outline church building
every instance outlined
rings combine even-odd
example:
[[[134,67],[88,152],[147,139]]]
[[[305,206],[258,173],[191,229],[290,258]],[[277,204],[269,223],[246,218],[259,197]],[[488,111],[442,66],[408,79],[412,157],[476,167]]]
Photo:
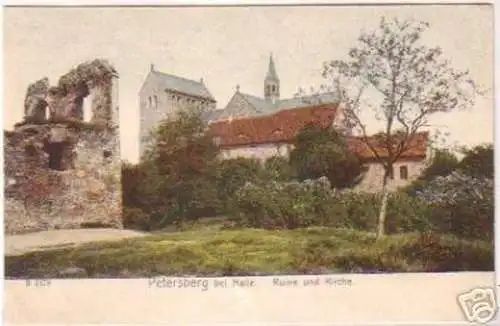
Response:
[[[202,78],[198,81],[193,80],[158,71],[151,65],[150,70],[140,90],[139,95],[140,122],[139,131],[139,153],[141,158],[147,146],[147,137],[152,129],[157,126],[159,122],[182,109],[191,106],[195,106],[201,108],[206,111],[214,110],[216,106],[216,101],[206,86]]]

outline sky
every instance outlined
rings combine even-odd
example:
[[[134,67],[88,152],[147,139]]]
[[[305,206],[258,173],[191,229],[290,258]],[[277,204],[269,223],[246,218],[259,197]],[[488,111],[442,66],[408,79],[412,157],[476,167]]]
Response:
[[[399,6],[234,7],[160,7],[138,8],[126,7],[4,8],[4,129],[12,129],[14,124],[22,119],[25,93],[29,84],[46,76],[54,86],[59,77],[83,61],[99,58],[109,59],[120,75],[119,86],[121,153],[123,159],[135,163],[138,158],[139,123],[138,92],[152,64],[161,71],[196,80],[202,78],[216,100],[218,108],[224,108],[239,84],[241,92],[263,96],[263,81],[267,70],[269,54],[273,53],[277,71],[281,81],[281,98],[293,97],[299,87],[318,87],[326,81],[321,77],[322,62],[337,59],[344,59],[362,31],[376,28],[381,17],[419,20],[430,23],[430,27],[423,36],[423,42],[429,46],[440,46],[455,68],[469,69],[473,78],[488,92],[477,100],[474,106],[467,110],[438,116],[432,119],[433,130],[448,133],[447,144],[459,144],[469,146],[493,141],[493,73],[493,11],[491,6],[466,5]],[[367,116],[369,132],[377,132],[381,126],[371,117]]]

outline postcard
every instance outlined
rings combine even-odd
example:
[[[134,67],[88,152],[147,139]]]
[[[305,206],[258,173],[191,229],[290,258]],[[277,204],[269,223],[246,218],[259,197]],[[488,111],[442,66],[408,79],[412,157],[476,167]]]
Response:
[[[124,6],[5,6],[4,11],[4,138],[4,319],[8,324],[236,324],[431,324],[491,323],[497,316],[494,237],[494,10],[492,4],[274,4],[197,4],[186,5]]]

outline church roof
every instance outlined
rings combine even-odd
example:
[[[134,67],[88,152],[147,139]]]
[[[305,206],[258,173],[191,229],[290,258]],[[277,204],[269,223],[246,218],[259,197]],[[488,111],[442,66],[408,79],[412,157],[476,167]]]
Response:
[[[202,81],[197,81],[188,79],[170,74],[154,70],[150,72],[157,78],[157,80],[161,83],[161,87],[167,90],[182,93],[207,99],[212,101],[216,101],[212,95],[206,87]]]
[[[296,136],[306,125],[311,123],[326,127],[332,125],[336,116],[337,108],[330,106],[319,106],[280,111],[271,115],[247,118],[236,119],[231,121],[219,121],[211,125],[209,131],[213,137],[217,137],[220,140],[219,145],[224,148],[230,147],[282,142],[289,143],[293,142]]]
[[[278,100],[273,103],[271,100],[267,100],[253,95],[242,93],[238,93],[255,109],[256,113],[250,116],[258,116],[274,114],[280,111],[293,109],[304,108],[326,104],[336,104],[339,100],[337,96],[333,93],[327,93],[316,96],[308,96]],[[231,108],[229,107],[224,109],[225,113],[219,116],[231,116],[238,117],[237,112],[232,112]]]

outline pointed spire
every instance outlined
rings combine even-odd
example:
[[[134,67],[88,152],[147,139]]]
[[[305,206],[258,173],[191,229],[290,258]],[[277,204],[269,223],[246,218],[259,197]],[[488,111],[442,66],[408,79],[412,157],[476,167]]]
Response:
[[[266,79],[279,80],[278,76],[276,72],[275,64],[273,58],[273,54],[271,51],[269,61],[269,66],[267,74]]]

